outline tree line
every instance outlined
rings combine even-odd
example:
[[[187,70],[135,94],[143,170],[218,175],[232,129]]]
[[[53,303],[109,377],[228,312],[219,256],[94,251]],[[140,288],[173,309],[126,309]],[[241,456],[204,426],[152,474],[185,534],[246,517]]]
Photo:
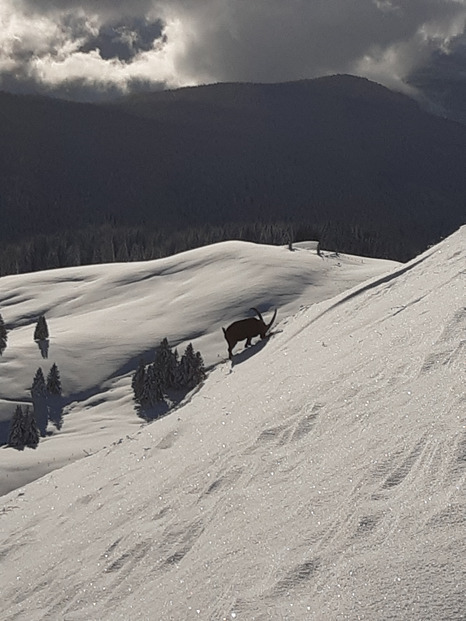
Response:
[[[218,228],[242,227],[242,223],[309,223],[319,228],[328,226],[324,236],[313,237],[323,248],[405,261],[464,223],[466,131],[461,126],[420,112],[416,102],[369,82],[348,76],[335,76],[330,79],[271,85],[213,85],[115,102],[108,106],[84,106],[51,99],[0,94],[3,122],[0,126],[0,221],[1,273],[14,273],[77,264],[162,256],[192,246],[191,230],[202,230],[201,246],[206,243],[205,224]],[[125,234],[124,243],[116,237],[110,245],[105,235],[90,245],[86,238],[106,224],[128,230],[135,226],[157,236],[153,251],[138,257],[139,249],[150,250]],[[402,235],[405,257],[399,253],[396,238]],[[13,257],[10,245],[18,243],[21,251]],[[363,235],[353,236],[352,226],[358,226]],[[58,236],[69,237],[63,244]],[[228,239],[240,237],[234,232]]]
[[[426,246],[425,241],[408,229],[390,232],[384,229],[383,225],[375,226],[326,221],[316,222],[263,222],[259,221],[218,225],[209,224],[178,230],[142,226],[128,227],[108,223],[101,226],[57,234],[41,235],[0,246],[0,275],[26,273],[48,269],[105,263],[150,260],[172,255],[184,251],[218,242],[234,239],[266,244],[281,245],[301,241],[320,241],[322,248],[347,253],[403,261],[409,260],[424,250]],[[429,239],[432,244],[437,239]]]

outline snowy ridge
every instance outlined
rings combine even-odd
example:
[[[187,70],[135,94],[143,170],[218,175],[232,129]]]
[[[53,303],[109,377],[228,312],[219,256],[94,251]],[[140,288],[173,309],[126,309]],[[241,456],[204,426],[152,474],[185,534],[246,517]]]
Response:
[[[205,384],[183,408],[94,455],[52,473],[2,498],[2,610],[4,619],[92,619],[227,620],[387,619],[428,621],[465,618],[466,501],[463,489],[466,477],[465,298],[466,231],[465,227],[408,264],[332,298],[302,309],[282,321],[276,334],[252,355],[214,367]]]

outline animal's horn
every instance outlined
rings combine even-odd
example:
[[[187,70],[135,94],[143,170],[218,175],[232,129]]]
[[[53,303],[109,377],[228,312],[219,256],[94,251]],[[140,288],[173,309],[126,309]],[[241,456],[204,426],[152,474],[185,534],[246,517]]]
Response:
[[[269,331],[276,317],[277,313],[277,309],[275,309],[273,316],[270,322],[267,326],[267,331]]]
[[[265,326],[265,323],[261,314],[258,309],[254,308],[256,307],[251,307],[251,311],[252,310],[257,314],[259,318]]]

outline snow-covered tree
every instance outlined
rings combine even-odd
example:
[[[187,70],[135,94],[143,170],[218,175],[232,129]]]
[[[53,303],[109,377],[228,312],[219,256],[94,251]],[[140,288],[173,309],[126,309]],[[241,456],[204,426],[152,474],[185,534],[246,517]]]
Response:
[[[131,386],[132,386],[135,402],[141,403],[143,392],[146,373],[146,368],[143,359],[141,359],[137,368],[132,378]]]
[[[46,386],[46,392],[50,395],[61,396],[62,390],[60,374],[57,366],[55,362],[50,369],[47,377]]]
[[[41,315],[38,320],[35,328],[34,335],[34,341],[40,341],[48,339],[49,336],[49,332],[46,320],[44,315]]]
[[[11,421],[10,426],[8,438],[8,445],[19,450],[23,450],[25,446],[24,440],[26,435],[26,420],[21,406],[17,405],[15,412]]]
[[[7,345],[7,330],[3,319],[1,313],[0,316],[0,355],[2,355]]]

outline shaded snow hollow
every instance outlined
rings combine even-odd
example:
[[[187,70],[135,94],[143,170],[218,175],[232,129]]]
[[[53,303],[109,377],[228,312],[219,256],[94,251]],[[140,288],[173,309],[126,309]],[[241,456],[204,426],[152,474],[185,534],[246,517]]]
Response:
[[[283,313],[274,335],[251,355],[215,365],[201,389],[182,408],[87,458],[57,470],[1,498],[2,615],[4,619],[125,620],[331,620],[344,619],[432,621],[465,619],[466,603],[466,391],[465,387],[466,267],[466,231],[466,226],[417,258],[320,303],[289,297],[283,306],[299,302],[305,306],[288,316]],[[108,357],[116,360],[122,347],[115,332],[108,340]],[[279,295],[272,275],[254,304],[268,295]],[[220,340],[212,334],[202,334],[209,357]],[[56,334],[67,335],[65,318],[57,319]],[[217,282],[228,282],[227,270],[217,273]],[[228,323],[217,299],[220,325]],[[108,390],[128,392],[127,384]],[[264,308],[279,303],[271,296]],[[344,267],[332,267],[327,279]],[[42,444],[58,443],[58,434]],[[83,371],[81,390],[89,376]]]

